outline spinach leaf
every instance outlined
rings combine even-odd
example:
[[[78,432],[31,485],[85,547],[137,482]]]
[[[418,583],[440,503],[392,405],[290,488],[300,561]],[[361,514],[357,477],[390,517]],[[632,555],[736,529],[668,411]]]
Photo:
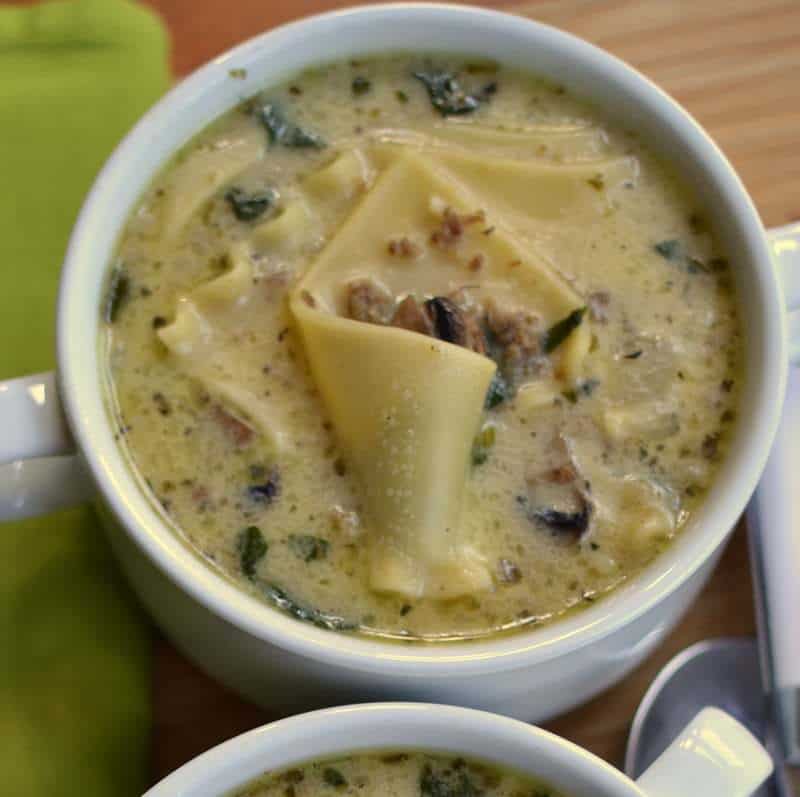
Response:
[[[550,328],[544,335],[543,344],[544,351],[549,354],[568,338],[571,333],[580,325],[587,310],[586,305],[573,311],[564,318],[554,324]]]
[[[324,139],[316,133],[305,130],[296,124],[289,121],[285,116],[280,106],[273,102],[267,102],[256,111],[257,117],[265,128],[271,145],[280,145],[290,148],[306,148],[321,149],[326,146]]]
[[[346,631],[353,630],[357,627],[340,617],[322,612],[314,607],[307,607],[302,605],[280,587],[271,584],[265,586],[264,591],[265,597],[269,600],[278,608],[286,612],[293,617],[299,620],[311,623],[316,626],[327,630],[338,631]]]
[[[486,409],[490,409],[494,408],[510,397],[510,387],[498,368],[494,375],[487,391],[484,405]]]
[[[497,90],[497,83],[490,83],[477,93],[471,94],[464,90],[455,76],[448,71],[429,69],[412,72],[413,77],[420,81],[426,88],[431,102],[435,109],[439,111],[442,116],[467,114],[473,112],[479,108],[482,102],[487,101]]]
[[[653,248],[659,255],[666,259],[671,261],[676,259],[681,254],[682,250],[680,242],[675,239],[670,239],[661,241],[655,244]]]
[[[114,323],[122,306],[128,301],[130,294],[130,280],[123,267],[119,267],[113,272],[106,299],[104,316],[107,323]]]
[[[277,195],[274,190],[268,189],[250,195],[240,188],[232,187],[225,193],[225,200],[229,203],[236,218],[241,221],[252,221],[258,218],[266,211],[276,203]]]
[[[357,76],[352,80],[351,87],[352,93],[357,96],[367,93],[371,88],[371,82],[366,78],[362,76]]]
[[[578,392],[574,389],[570,388],[565,390],[561,393],[562,397],[566,399],[570,403],[575,404],[578,400]]]
[[[462,768],[448,768],[435,772],[430,764],[426,764],[421,772],[419,786],[421,797],[480,797],[484,792],[477,788],[466,771]]]
[[[476,437],[473,443],[471,458],[473,466],[478,466],[485,463],[495,442],[496,434],[495,425],[487,424]]]
[[[347,785],[347,780],[339,770],[332,767],[326,767],[323,771],[323,781],[329,786],[335,788],[341,788]]]
[[[291,534],[288,539],[288,544],[293,553],[307,563],[316,560],[325,558],[327,556],[330,546],[329,542],[325,539],[309,535],[299,535]]]
[[[248,526],[239,533],[237,544],[242,572],[251,580],[255,578],[257,564],[264,556],[267,552],[269,546],[267,542],[264,538],[260,529],[256,526]]]
[[[687,254],[681,242],[675,239],[668,239],[654,244],[653,249],[662,257],[683,267],[689,274],[704,273],[709,273],[712,269],[702,261]]]

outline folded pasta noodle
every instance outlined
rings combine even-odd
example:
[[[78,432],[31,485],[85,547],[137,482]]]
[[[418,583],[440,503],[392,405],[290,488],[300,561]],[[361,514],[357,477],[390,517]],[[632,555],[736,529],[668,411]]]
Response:
[[[607,137],[602,129],[592,125],[579,123],[527,125],[508,129],[498,128],[461,121],[441,121],[418,131],[405,128],[380,128],[371,135],[376,141],[426,149],[459,147],[466,150],[478,150],[494,157],[503,156],[519,160],[539,159],[571,162],[594,161],[602,158],[608,153]]]
[[[282,427],[280,410],[276,409],[268,399],[258,396],[236,380],[236,372],[242,367],[237,361],[237,352],[226,345],[223,335],[227,319],[235,318],[249,301],[253,275],[253,266],[245,248],[238,246],[233,248],[227,260],[231,265],[227,272],[198,286],[187,296],[180,298],[176,306],[174,321],[158,330],[158,336],[171,353],[177,366],[195,379],[216,399],[258,430],[275,453],[286,453],[289,443]]]
[[[161,202],[162,235],[167,240],[173,240],[182,233],[189,219],[223,187],[249,167],[257,163],[263,156],[265,149],[263,138],[256,129],[234,129],[233,134],[209,146],[196,148],[174,167],[162,189]]]
[[[407,153],[386,169],[379,182],[331,240],[293,292],[291,306],[302,335],[316,382],[345,450],[355,464],[364,490],[372,536],[371,583],[375,589],[413,596],[454,597],[490,588],[491,580],[483,558],[462,538],[461,502],[473,438],[478,429],[486,393],[497,366],[490,359],[452,343],[429,340],[410,330],[364,323],[337,315],[342,289],[356,279],[376,278],[398,296],[422,289],[426,294],[440,295],[456,282],[463,264],[454,246],[421,245],[419,256],[399,267],[386,242],[399,235],[426,242],[443,219],[430,202],[463,216],[478,213],[484,225],[494,221],[482,192],[473,192],[456,182],[459,172],[447,174],[433,158]],[[558,276],[524,250],[499,227],[491,237],[467,230],[459,244],[477,246],[488,266],[472,278],[475,297],[501,300],[510,293],[553,323],[580,305],[580,298]],[[569,379],[579,370],[585,332],[581,330],[564,345],[565,376]]]

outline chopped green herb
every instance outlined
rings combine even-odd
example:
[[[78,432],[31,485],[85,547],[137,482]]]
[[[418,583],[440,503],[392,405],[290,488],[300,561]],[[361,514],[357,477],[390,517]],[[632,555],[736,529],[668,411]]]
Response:
[[[268,551],[268,544],[258,526],[248,526],[239,533],[237,543],[237,548],[239,553],[241,570],[250,580],[254,579],[256,572],[256,567],[258,563]]]
[[[347,785],[347,780],[340,771],[332,767],[326,767],[323,771],[323,781],[329,786],[335,788],[341,788]]]
[[[128,300],[130,295],[130,280],[122,267],[116,269],[112,275],[105,306],[105,320],[109,323],[115,322],[122,307]]]
[[[232,187],[225,193],[225,200],[229,203],[236,218],[241,221],[252,221],[260,217],[266,211],[275,204],[278,195],[273,189],[269,189],[249,195],[243,190],[237,187]]]
[[[544,351],[549,354],[568,338],[571,333],[580,325],[588,307],[584,306],[573,311],[568,315],[551,326],[544,335],[543,344]]]
[[[385,764],[395,764],[402,763],[408,760],[409,756],[405,753],[391,753],[381,757],[381,762]]]
[[[703,216],[697,213],[691,213],[688,219],[689,226],[695,235],[699,235],[707,230],[707,225]]]
[[[290,148],[306,148],[321,149],[326,146],[324,139],[317,134],[306,130],[287,120],[281,108],[275,102],[267,102],[256,112],[259,120],[265,128],[271,145],[280,145]]]
[[[654,246],[654,250],[665,259],[683,266],[689,274],[706,273],[714,269],[713,263],[708,265],[698,259],[687,254],[680,241],[673,239],[658,242]]]
[[[305,778],[303,771],[299,769],[291,769],[284,773],[283,777],[288,783],[293,784],[297,784],[302,782]]]
[[[580,382],[578,386],[579,393],[585,396],[591,396],[600,384],[600,380],[593,378],[589,378]]]
[[[293,553],[307,563],[316,560],[326,558],[331,544],[327,540],[311,535],[297,535],[291,534],[288,539],[288,544]]]
[[[475,785],[471,779],[469,774],[463,767],[455,766],[435,772],[430,764],[426,764],[421,772],[419,784],[420,797],[480,797],[482,792]]]
[[[577,403],[578,399],[578,395],[575,389],[568,389],[563,391],[562,391],[561,395],[569,402],[573,404]]]
[[[686,265],[688,273],[708,273],[710,270],[708,266],[697,258],[689,257],[687,255],[686,261]]]
[[[367,93],[371,88],[371,81],[362,76],[357,76],[352,80],[351,87],[352,93],[357,96]]]
[[[597,174],[587,180],[587,183],[596,190],[599,191],[603,190],[605,187],[605,183],[602,174]]]
[[[267,474],[267,470],[265,466],[260,464],[251,464],[248,469],[249,475],[252,480],[257,481],[263,479]]]
[[[412,610],[414,608],[409,604],[403,604],[403,605],[400,610],[400,614],[401,616],[405,616],[409,614]]]
[[[396,98],[400,103],[404,104],[408,102],[409,100],[407,93],[401,90],[396,90],[395,93]]]
[[[442,116],[455,115],[462,115],[474,112],[497,91],[497,82],[487,84],[479,93],[469,94],[463,89],[455,76],[449,72],[428,69],[412,72],[413,77],[422,82],[427,90],[431,102],[435,109],[439,111]]]
[[[472,450],[472,464],[476,466],[484,464],[488,459],[491,449],[494,445],[496,437],[496,431],[495,426],[491,424],[486,424],[474,440]]]
[[[500,69],[500,65],[495,61],[485,60],[487,61],[471,61],[463,66],[469,75],[495,75]]]
[[[679,241],[674,239],[660,241],[654,245],[654,250],[665,259],[670,260],[674,260],[682,253],[682,248]]]
[[[632,360],[638,359],[642,355],[643,351],[639,349],[624,355],[624,358]]]
[[[510,392],[509,385],[498,369],[495,374],[488,388],[484,406],[487,409],[492,409],[496,407],[504,401],[509,398]]]
[[[153,329],[158,329],[162,328],[168,324],[167,320],[162,316],[158,315],[153,317],[151,324]]]
[[[172,410],[170,403],[166,396],[161,391],[157,391],[152,394],[152,398],[158,411],[162,415],[167,416],[171,414]]]
[[[283,589],[275,585],[265,585],[264,591],[265,596],[278,608],[286,612],[296,619],[314,624],[316,626],[327,630],[340,631],[354,630],[355,626],[340,617],[322,612],[315,608],[306,607],[300,604]]]
[[[241,80],[246,78],[248,73],[246,69],[242,68],[234,68],[229,70],[228,74],[232,78]]]
[[[706,435],[701,444],[701,453],[704,458],[710,461],[716,460],[719,452],[719,444],[721,436],[719,432],[714,432],[716,433]]]
[[[709,262],[709,266],[713,272],[717,272],[724,271],[728,268],[729,264],[727,259],[723,257],[713,257]]]

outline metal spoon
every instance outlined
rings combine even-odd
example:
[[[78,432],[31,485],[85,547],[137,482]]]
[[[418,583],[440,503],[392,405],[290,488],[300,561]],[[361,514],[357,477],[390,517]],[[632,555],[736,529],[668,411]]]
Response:
[[[761,740],[775,762],[775,772],[755,797],[800,797],[800,771],[792,775],[784,762],[800,763],[800,556],[800,493],[796,479],[800,471],[800,311],[800,223],[768,232],[789,309],[789,338],[792,366],[789,370],[786,401],[777,437],[760,484],[748,509],[749,537],[759,639],[746,638],[709,640],[693,645],[669,662],[650,687],[635,715],[626,753],[625,772],[636,779],[701,709],[713,705],[731,714]]]
[[[774,773],[753,797],[797,797],[800,793],[793,790],[789,775],[780,763],[783,757],[773,736],[768,700],[761,688],[759,653],[756,641],[751,638],[725,638],[699,642],[679,654],[666,665],[649,688],[635,715],[626,751],[625,772],[633,779],[638,778],[669,745],[691,719],[704,707],[713,706],[723,709],[745,725],[762,742],[777,764]]]

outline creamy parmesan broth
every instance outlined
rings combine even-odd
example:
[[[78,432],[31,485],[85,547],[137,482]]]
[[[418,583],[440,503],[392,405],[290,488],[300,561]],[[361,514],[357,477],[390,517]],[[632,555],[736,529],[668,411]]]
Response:
[[[119,439],[148,492],[181,537],[215,569],[266,602],[323,627],[403,639],[476,637],[550,620],[595,600],[642,570],[681,531],[711,484],[726,450],[738,403],[740,336],[730,269],[694,200],[644,143],[562,89],[521,73],[466,58],[401,56],[323,66],[270,89],[224,116],[188,144],[148,190],[123,233],[104,311],[106,365]]]
[[[355,754],[343,758],[313,762],[275,773],[269,773],[250,785],[233,793],[229,797],[309,797],[322,794],[358,795],[362,797],[512,797],[566,797],[561,793],[534,779],[511,770],[457,757],[414,751],[394,751],[378,753]]]

